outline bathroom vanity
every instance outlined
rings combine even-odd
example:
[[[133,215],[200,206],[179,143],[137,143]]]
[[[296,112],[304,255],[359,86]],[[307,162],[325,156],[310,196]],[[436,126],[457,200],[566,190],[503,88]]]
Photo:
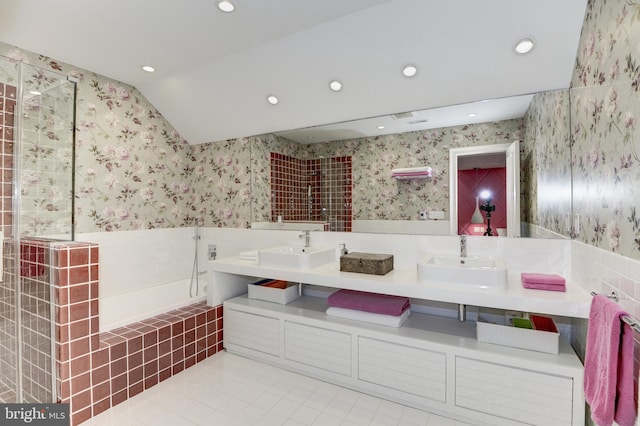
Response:
[[[224,303],[224,346],[228,351],[393,401],[475,424],[496,425],[532,424],[549,425],[584,425],[583,365],[567,342],[562,341],[557,355],[494,345],[476,341],[475,322],[417,313],[413,313],[401,328],[392,328],[325,316],[326,300],[321,297],[303,296],[287,306],[246,298],[246,284],[258,278],[271,278],[322,286],[398,295],[427,300],[584,318],[588,316],[590,297],[580,289],[569,286],[566,293],[524,292],[518,282],[502,290],[480,291],[462,291],[454,286],[428,285],[418,280],[416,268],[399,268],[384,276],[378,276],[340,272],[336,262],[305,270],[260,265],[256,262],[232,257],[210,262],[208,304]]]

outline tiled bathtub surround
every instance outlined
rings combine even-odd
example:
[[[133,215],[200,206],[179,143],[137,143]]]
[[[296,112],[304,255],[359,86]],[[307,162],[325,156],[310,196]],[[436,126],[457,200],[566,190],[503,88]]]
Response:
[[[55,285],[57,386],[58,401],[70,403],[72,424],[77,424],[123,401],[210,356],[222,348],[222,307],[212,308],[201,302],[104,333],[99,333],[98,274],[99,247],[95,244],[81,243],[58,243],[51,246],[53,262],[51,269]]]

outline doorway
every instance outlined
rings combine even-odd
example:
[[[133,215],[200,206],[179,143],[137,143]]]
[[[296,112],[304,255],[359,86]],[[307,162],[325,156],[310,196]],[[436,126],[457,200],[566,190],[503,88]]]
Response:
[[[506,237],[520,237],[520,189],[519,174],[520,170],[519,161],[519,140],[509,144],[500,144],[450,149],[449,163],[450,235],[459,235],[459,219],[457,214],[459,206],[458,191],[459,191],[458,172],[464,168],[482,168],[492,164],[503,164],[506,169],[505,181],[506,219]]]

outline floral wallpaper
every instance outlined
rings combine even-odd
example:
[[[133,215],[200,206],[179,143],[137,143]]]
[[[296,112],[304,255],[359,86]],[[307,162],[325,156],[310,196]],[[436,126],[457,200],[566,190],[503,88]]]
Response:
[[[640,43],[640,2],[621,0],[598,1],[590,0],[588,4],[572,84],[571,96],[573,188],[574,213],[579,214],[581,226],[577,238],[583,242],[633,258],[640,259],[640,187],[640,137],[638,119],[640,115],[640,52],[637,47]]]
[[[570,119],[569,90],[559,90],[536,94],[533,99],[525,116],[525,133],[524,142],[521,147],[521,220],[568,237],[571,233],[567,229],[566,222],[571,213],[571,194]]]
[[[189,164],[190,171],[189,176],[190,186],[195,196],[188,204],[189,209],[195,217],[199,218],[202,225],[209,227],[229,227],[246,228],[250,227],[251,207],[251,138],[242,138],[218,142],[192,146],[190,151]]]
[[[26,80],[47,82],[47,73],[54,72],[77,79],[76,154],[76,232],[91,232],[191,226],[196,218],[202,226],[247,227],[250,219],[249,144],[247,140],[218,142],[197,146],[190,146],[148,101],[134,87],[0,42],[0,56],[31,65]],[[34,145],[34,138],[29,138],[24,152],[25,164],[23,179],[37,191],[39,196],[51,199],[66,198],[64,193],[48,193],[32,184],[44,180],[28,169],[27,164],[36,164],[42,157],[59,163],[58,154],[50,154],[50,145],[58,143],[55,137],[46,137]],[[62,230],[52,226],[44,226],[41,219],[26,224],[30,235],[48,235]],[[38,124],[24,124],[51,136],[50,128],[60,128],[61,122],[54,117],[44,117]],[[33,202],[42,203],[27,189],[22,195],[21,210],[27,211]],[[2,73],[0,78],[7,81],[9,74]],[[56,209],[55,204],[44,208]],[[68,158],[62,164],[70,165]],[[46,224],[54,222],[48,218]]]
[[[11,197],[11,181],[18,183],[22,201],[19,220],[20,228],[19,232],[21,236],[40,235],[57,235],[69,238],[72,225],[72,202],[71,183],[72,179],[73,113],[73,84],[69,83],[64,75],[51,71],[39,69],[0,56],[0,82],[6,83],[7,91],[11,88],[12,95],[4,97],[0,110],[0,132],[4,131],[4,150],[2,154],[10,166],[14,162],[19,165],[19,176],[13,176],[13,170],[5,170],[4,177],[10,183],[2,190]],[[21,132],[15,132],[18,121],[16,103],[20,94],[17,90],[19,73],[22,73],[24,83],[21,116],[22,128]],[[17,137],[21,137],[23,142],[20,146],[21,156],[15,156]],[[11,203],[6,203],[2,209],[8,213],[7,218],[11,217]],[[7,225],[4,230],[7,235],[11,235],[12,229]]]

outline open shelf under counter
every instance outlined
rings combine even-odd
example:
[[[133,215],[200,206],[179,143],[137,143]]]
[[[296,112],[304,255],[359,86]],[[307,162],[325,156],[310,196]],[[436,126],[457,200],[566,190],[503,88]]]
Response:
[[[382,276],[345,272],[340,271],[337,262],[306,270],[297,270],[293,269],[261,266],[257,261],[245,260],[238,257],[230,257],[209,262],[209,281],[208,286],[209,304],[213,306],[221,303],[229,298],[246,292],[246,285],[249,281],[237,277],[273,278],[339,289],[347,289],[402,296],[418,299],[473,306],[518,311],[577,318],[588,318],[591,300],[590,294],[575,283],[567,282],[566,292],[559,292],[523,289],[518,276],[510,275],[506,290],[486,290],[465,288],[448,285],[430,285],[417,280],[417,266],[413,268],[399,267]]]
[[[355,327],[366,334],[376,334],[420,341],[426,341],[437,344],[450,345],[472,351],[480,351],[493,357],[509,356],[534,361],[577,367],[582,366],[568,341],[560,339],[560,353],[556,355],[480,342],[476,338],[476,321],[460,321],[455,318],[413,312],[401,327],[390,327],[330,316],[325,313],[328,307],[326,299],[321,297],[303,296],[286,305],[248,298],[245,294],[228,302],[236,306],[241,306],[249,312],[262,312],[267,311],[280,315],[292,316],[298,319],[305,318],[330,324],[340,327]]]

